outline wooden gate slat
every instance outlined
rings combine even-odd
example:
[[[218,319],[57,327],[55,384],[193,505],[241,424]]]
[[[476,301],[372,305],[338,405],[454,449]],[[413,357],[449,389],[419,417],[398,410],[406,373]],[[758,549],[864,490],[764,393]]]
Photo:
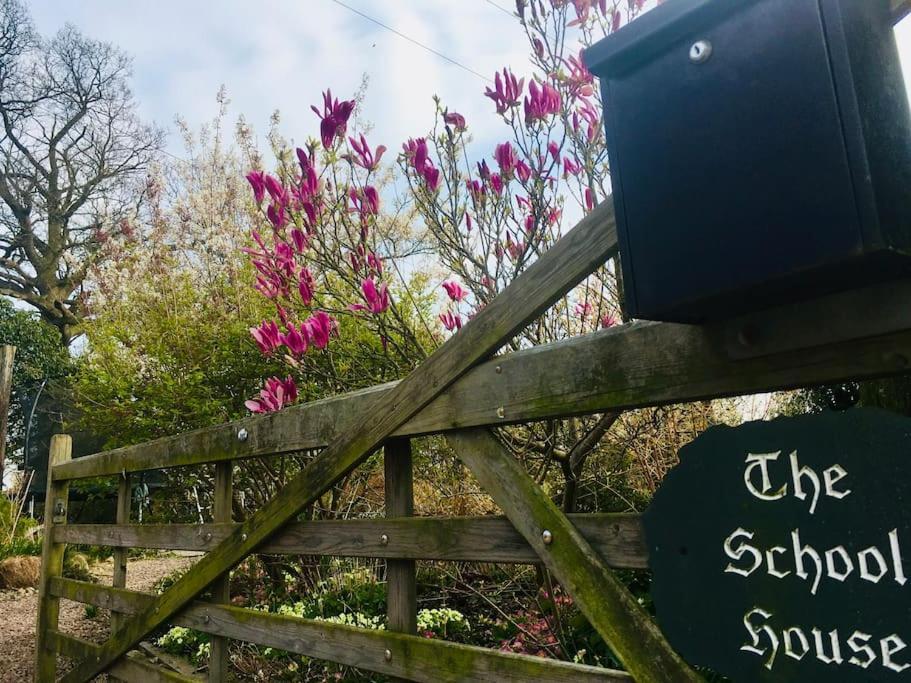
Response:
[[[561,683],[627,683],[631,680],[628,674],[614,670],[516,654],[387,631],[362,629],[323,621],[306,619],[196,601],[174,618],[173,623],[213,635],[235,639],[419,682],[436,683],[488,682],[492,680],[516,683],[539,680]],[[116,605],[126,612],[135,612],[152,603],[153,595],[65,579],[54,581],[55,588],[67,598],[100,606]],[[89,649],[84,654],[93,657],[95,650]]]
[[[387,519],[314,520],[292,523],[258,549],[260,553],[280,555],[305,555],[516,564],[540,563],[540,558],[506,518],[499,516],[479,517],[426,517]],[[57,543],[97,545],[130,548],[203,551],[210,550],[233,531],[235,524],[174,524],[113,525],[93,524],[68,525],[54,529],[54,538]],[[634,569],[647,568],[647,549],[638,515],[622,513],[585,513],[568,515],[571,522],[612,567]]]
[[[626,668],[637,681],[701,681],[675,652],[665,647],[663,634],[584,537],[488,429],[474,429],[447,435],[447,440],[465,464],[551,571],[598,632],[617,654]],[[545,531],[550,534],[550,541],[545,539]]]
[[[110,673],[120,680],[130,683],[200,683],[201,678],[188,676],[154,665],[139,658],[134,651],[121,658],[110,667]],[[57,652],[64,656],[75,659],[80,659],[96,656],[100,646],[94,643],[57,631],[49,631],[49,642]]]

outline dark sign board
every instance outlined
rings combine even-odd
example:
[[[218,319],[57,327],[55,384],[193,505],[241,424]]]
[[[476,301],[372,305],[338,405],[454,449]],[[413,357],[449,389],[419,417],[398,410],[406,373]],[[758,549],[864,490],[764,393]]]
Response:
[[[731,427],[713,427],[680,451],[680,464],[670,472],[644,517],[658,620],[672,645],[692,664],[706,666],[737,681],[911,681],[911,419],[872,409],[858,409],[845,412],[786,418]]]

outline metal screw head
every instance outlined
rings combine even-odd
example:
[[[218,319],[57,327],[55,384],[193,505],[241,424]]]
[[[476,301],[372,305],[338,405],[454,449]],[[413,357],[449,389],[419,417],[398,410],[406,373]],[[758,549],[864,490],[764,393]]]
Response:
[[[388,535],[386,534],[382,534],[380,538],[380,544],[384,546],[388,545],[389,539]]]
[[[237,431],[237,437],[238,441],[242,442],[246,441],[249,435],[248,431],[244,427]]]
[[[496,412],[497,416],[497,417],[501,419],[505,418],[505,410],[503,406],[499,406]]]
[[[211,619],[209,614],[206,614],[204,617],[204,623],[209,624]]]
[[[212,535],[211,532],[206,532],[204,535],[204,539],[205,541],[209,541],[212,539]]]
[[[243,543],[244,542],[247,540],[248,536],[245,532],[241,535],[241,539]]]
[[[548,530],[544,530],[542,533],[542,540],[545,545],[550,545],[553,541],[553,536],[552,532]]]
[[[501,374],[502,372],[502,367],[498,365],[498,366],[495,367],[495,371],[497,374]]]
[[[384,652],[384,657],[385,661],[390,662],[392,659],[392,654],[390,650],[386,649]]]
[[[691,62],[698,64],[706,62],[711,56],[713,51],[713,47],[710,41],[704,39],[695,42],[691,47],[689,53],[689,57]]]

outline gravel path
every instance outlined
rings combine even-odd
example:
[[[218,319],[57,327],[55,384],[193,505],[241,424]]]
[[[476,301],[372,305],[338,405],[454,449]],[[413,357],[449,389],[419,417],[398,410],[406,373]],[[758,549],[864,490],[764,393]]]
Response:
[[[33,680],[34,650],[37,607],[37,594],[36,589],[0,590],[0,683],[22,683]],[[108,616],[106,610],[100,610],[96,618],[88,620],[85,616],[85,606],[61,599],[60,616],[60,627],[61,631],[89,640],[99,642],[108,636]],[[175,570],[193,563],[196,558],[189,556],[164,557],[129,561],[127,573],[127,588],[135,590],[150,590],[155,581]],[[92,572],[102,584],[111,585],[114,564],[109,560],[92,566]],[[66,670],[65,660],[61,660],[60,671]]]

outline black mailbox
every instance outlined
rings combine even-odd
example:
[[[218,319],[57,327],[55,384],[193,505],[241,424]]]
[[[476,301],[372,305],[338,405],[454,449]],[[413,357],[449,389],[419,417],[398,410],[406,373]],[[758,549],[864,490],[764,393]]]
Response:
[[[590,70],[600,78],[628,313],[637,318],[691,322],[723,317],[911,272],[911,119],[887,0],[669,0],[585,51]]]

